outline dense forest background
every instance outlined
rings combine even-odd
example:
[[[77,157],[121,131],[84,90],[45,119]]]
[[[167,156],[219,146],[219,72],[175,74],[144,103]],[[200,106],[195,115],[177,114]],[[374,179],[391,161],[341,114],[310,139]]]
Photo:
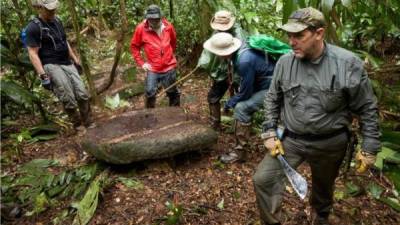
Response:
[[[251,174],[264,153],[260,148],[248,164],[227,166],[220,163],[216,157],[232,142],[231,117],[222,118],[227,128],[221,137],[215,152],[202,155],[186,155],[177,160],[184,166],[163,161],[134,165],[121,169],[98,162],[79,149],[79,141],[67,134],[71,128],[56,99],[47,91],[42,88],[20,39],[20,32],[36,14],[31,0],[1,0],[0,53],[1,57],[1,218],[3,223],[18,224],[221,224],[258,224],[257,215],[251,184]],[[62,0],[57,14],[63,22],[70,42],[82,61],[84,72],[83,77],[90,91],[97,119],[101,120],[124,111],[142,108],[143,72],[135,67],[129,49],[129,42],[136,25],[143,20],[146,7],[151,4],[158,4],[169,21],[174,24],[178,37],[177,57],[179,64],[178,73],[181,77],[193,69],[202,50],[202,45],[212,32],[209,24],[214,12],[220,9],[232,10],[242,27],[251,34],[267,34],[287,42],[285,34],[277,31],[277,27],[286,21],[291,12],[298,8],[312,6],[321,10],[328,21],[327,41],[356,52],[364,61],[379,102],[383,147],[375,167],[366,175],[340,179],[335,196],[337,216],[347,224],[400,224],[400,198],[400,1],[396,0],[273,0],[269,1],[253,0],[162,0],[158,1],[140,0],[131,1],[123,0]],[[199,71],[181,85],[185,109],[207,118],[206,97],[209,79],[204,71]],[[199,202],[189,185],[200,186],[194,181],[199,177],[210,177],[209,186],[198,189],[207,199]],[[292,214],[309,211],[298,206],[296,197],[291,194],[285,197]],[[256,135],[262,120],[262,113],[258,113],[254,120]],[[232,187],[221,183],[242,183]],[[303,173],[308,174],[308,169],[300,168]],[[260,142],[254,134],[254,143]],[[162,189],[156,189],[161,183]]]

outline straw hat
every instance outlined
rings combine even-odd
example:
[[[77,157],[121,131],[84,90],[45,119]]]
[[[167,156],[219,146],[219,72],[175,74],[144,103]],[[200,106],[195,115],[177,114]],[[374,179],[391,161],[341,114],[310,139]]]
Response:
[[[234,38],[231,34],[224,32],[219,32],[215,34],[204,43],[203,46],[205,49],[219,56],[226,56],[231,55],[231,54],[239,49],[241,45],[241,40],[237,38]]]
[[[210,25],[212,28],[212,29],[220,31],[226,31],[230,29],[234,25],[235,19],[235,18],[230,11],[225,10],[221,10],[217,12],[216,12],[214,16],[211,20]]]

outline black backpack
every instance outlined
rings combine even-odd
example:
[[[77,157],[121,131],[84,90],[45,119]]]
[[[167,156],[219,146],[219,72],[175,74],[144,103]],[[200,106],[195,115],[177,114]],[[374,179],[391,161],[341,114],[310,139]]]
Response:
[[[20,34],[20,38],[23,45],[23,48],[26,48],[27,46],[27,42],[26,44],[27,39],[27,35],[26,32],[27,28],[30,23],[28,25],[23,28]],[[38,25],[40,29],[40,43],[42,39],[42,35],[43,31],[42,33],[43,26],[40,20],[38,20],[40,19],[36,17],[31,20],[31,21]]]

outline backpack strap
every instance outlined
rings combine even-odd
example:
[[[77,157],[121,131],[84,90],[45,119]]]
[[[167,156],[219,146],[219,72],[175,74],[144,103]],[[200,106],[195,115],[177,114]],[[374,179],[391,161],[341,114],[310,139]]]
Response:
[[[38,17],[34,17],[32,20],[32,22],[33,22],[39,26],[40,32],[40,47],[38,48],[41,48],[42,42],[43,30],[42,32],[43,27],[42,23]]]

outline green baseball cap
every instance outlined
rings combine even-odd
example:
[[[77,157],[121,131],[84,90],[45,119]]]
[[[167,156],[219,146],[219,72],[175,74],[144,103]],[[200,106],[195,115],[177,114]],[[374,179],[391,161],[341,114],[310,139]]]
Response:
[[[289,17],[288,22],[278,29],[286,30],[285,31],[293,33],[297,33],[302,31],[309,27],[313,27],[317,28],[324,27],[326,23],[324,17],[323,13],[316,9],[311,7],[307,7],[309,8],[304,8],[294,11]]]

